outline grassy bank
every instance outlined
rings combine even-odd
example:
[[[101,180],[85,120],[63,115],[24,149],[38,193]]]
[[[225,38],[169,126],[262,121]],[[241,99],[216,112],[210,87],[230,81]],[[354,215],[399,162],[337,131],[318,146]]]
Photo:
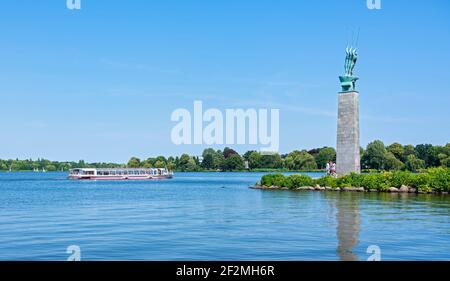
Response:
[[[337,189],[352,188],[358,188],[365,191],[392,192],[409,189],[408,190],[414,189],[418,193],[441,193],[450,191],[450,169],[442,168],[432,168],[420,173],[416,173],[401,171],[377,173],[365,174],[353,174],[336,178],[330,176],[314,179],[305,175],[295,175],[285,176],[281,174],[271,174],[263,176],[257,186],[285,188],[293,190],[306,187],[316,187]]]

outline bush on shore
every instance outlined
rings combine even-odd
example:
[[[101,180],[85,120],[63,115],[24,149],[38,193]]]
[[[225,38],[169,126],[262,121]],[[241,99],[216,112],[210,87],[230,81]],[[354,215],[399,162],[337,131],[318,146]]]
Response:
[[[314,179],[306,175],[295,175],[285,176],[282,174],[269,174],[262,177],[260,184],[263,186],[275,186],[283,188],[295,189],[301,187],[313,187],[317,185],[324,187],[338,188],[353,187],[358,188],[362,187],[366,190],[388,191],[392,187],[399,188],[406,186],[417,189],[418,192],[450,192],[450,168],[432,168],[420,173],[415,173],[403,171],[386,172],[382,173],[358,174],[352,174],[336,178],[329,176]]]

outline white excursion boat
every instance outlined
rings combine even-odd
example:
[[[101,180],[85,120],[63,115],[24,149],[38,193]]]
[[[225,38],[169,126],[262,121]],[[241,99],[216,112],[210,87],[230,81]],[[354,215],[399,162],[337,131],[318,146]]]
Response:
[[[80,180],[138,180],[169,179],[173,177],[173,172],[167,169],[163,168],[137,169],[130,168],[122,169],[117,169],[113,168],[109,169],[83,168],[79,168],[75,169],[71,169],[69,172],[69,179]]]

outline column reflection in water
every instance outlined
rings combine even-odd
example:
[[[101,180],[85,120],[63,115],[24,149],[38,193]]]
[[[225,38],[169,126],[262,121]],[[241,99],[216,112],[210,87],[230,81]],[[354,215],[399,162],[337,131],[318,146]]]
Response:
[[[349,192],[336,193],[335,202],[336,213],[337,233],[338,246],[337,247],[337,256],[343,261],[357,261],[358,257],[354,250],[359,243],[360,223],[359,204],[362,194]]]

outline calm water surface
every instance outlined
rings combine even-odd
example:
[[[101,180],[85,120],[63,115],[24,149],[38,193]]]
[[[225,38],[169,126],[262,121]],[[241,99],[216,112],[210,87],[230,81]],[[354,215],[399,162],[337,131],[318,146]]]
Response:
[[[302,192],[254,190],[247,188],[261,178],[261,173],[178,173],[172,181],[115,182],[69,181],[64,173],[0,173],[0,260],[66,260],[69,255],[65,252],[69,245],[78,245],[81,249],[81,259],[86,260],[365,260],[371,255],[365,252],[370,245],[380,246],[382,260],[450,260],[450,196],[437,196],[419,195]]]

